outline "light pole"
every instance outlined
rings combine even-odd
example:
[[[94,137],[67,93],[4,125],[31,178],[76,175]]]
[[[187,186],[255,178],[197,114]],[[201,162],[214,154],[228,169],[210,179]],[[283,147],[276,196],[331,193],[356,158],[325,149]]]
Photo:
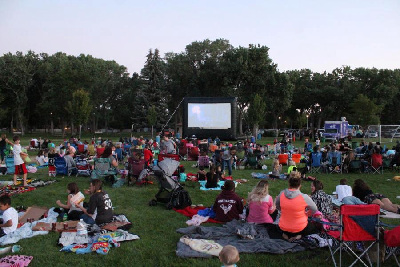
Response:
[[[308,121],[309,115],[308,114],[306,115],[307,121],[307,130],[309,127]]]

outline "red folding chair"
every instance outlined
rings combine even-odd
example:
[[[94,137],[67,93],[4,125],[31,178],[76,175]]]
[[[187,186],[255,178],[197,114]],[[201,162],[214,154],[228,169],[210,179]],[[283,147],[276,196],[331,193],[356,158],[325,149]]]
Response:
[[[339,266],[342,266],[342,251],[346,251],[348,254],[356,257],[355,261],[349,266],[352,266],[358,262],[360,262],[366,266],[372,266],[368,253],[376,243],[377,247],[377,265],[379,265],[379,229],[378,231],[379,222],[380,206],[375,204],[368,205],[342,205],[340,208],[340,224],[330,224],[328,225],[339,227],[340,231],[327,232],[327,236],[336,240],[338,244],[334,249],[330,242],[328,242],[329,248],[334,265],[337,266],[335,255],[339,251]],[[358,255],[352,245],[357,243],[362,250]],[[367,258],[368,264],[365,263],[363,257]],[[364,245],[367,240],[369,245]]]

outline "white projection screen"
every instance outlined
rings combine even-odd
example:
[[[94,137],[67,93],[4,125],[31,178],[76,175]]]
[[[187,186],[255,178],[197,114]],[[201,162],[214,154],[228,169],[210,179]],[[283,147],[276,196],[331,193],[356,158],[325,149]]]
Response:
[[[231,103],[188,103],[188,128],[211,129],[227,129],[231,128]]]
[[[183,137],[192,137],[194,134],[197,138],[204,139],[210,137],[214,138],[217,136],[222,140],[236,140],[236,130],[237,98],[233,97],[185,97],[183,101],[183,116],[182,131]]]

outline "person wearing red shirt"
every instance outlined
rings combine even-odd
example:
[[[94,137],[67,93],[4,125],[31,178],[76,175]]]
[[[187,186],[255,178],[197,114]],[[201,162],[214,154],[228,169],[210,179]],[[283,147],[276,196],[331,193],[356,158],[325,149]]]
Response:
[[[151,150],[150,149],[149,145],[146,145],[144,151],[144,158],[146,166],[149,166],[153,158],[153,154]]]

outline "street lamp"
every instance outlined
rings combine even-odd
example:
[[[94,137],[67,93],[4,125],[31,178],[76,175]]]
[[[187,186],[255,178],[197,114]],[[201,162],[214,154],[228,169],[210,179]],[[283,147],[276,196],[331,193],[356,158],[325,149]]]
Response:
[[[306,115],[307,121],[307,130],[309,128],[308,125],[309,125],[308,122],[309,115],[308,114]]]

